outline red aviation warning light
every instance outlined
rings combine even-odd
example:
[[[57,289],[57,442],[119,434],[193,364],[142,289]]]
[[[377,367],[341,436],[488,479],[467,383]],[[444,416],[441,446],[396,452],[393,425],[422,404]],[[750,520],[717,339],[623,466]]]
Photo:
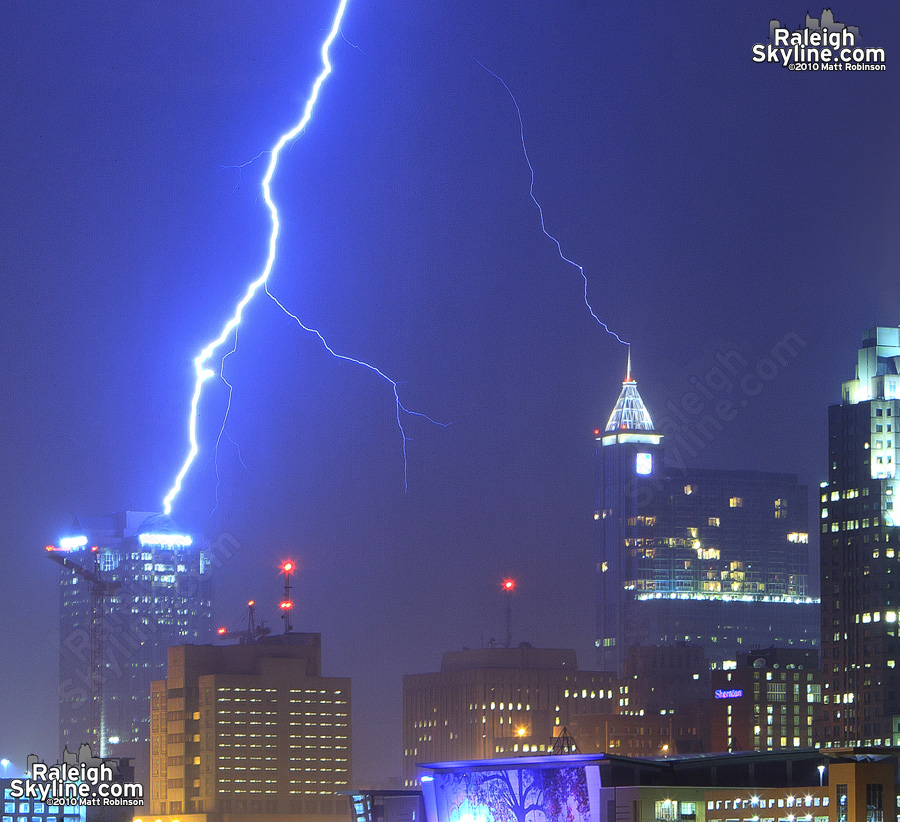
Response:
[[[296,564],[290,560],[282,561],[281,567],[281,571],[284,575],[284,582],[283,597],[279,604],[281,612],[281,617],[284,621],[284,633],[290,633],[293,628],[290,617],[293,606],[291,595],[291,575],[296,569]]]
[[[506,604],[506,631],[505,648],[511,647],[512,636],[511,635],[511,593],[514,591],[516,583],[514,578],[507,578],[502,580],[501,588],[505,594]]]
[[[219,627],[221,628],[218,628],[217,632],[219,635],[223,635],[227,633],[227,628],[223,627]]]

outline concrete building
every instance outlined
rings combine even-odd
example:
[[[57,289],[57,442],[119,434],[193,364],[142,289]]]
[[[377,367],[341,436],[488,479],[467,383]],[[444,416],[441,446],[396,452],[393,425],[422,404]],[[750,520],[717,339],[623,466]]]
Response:
[[[855,378],[843,384],[841,403],[828,409],[828,479],[821,487],[822,660],[824,683],[822,722],[816,728],[816,742],[826,748],[860,744],[900,744],[900,638],[897,631],[900,606],[900,519],[896,506],[900,491],[897,469],[900,447],[900,328],[879,327],[868,330],[858,351]]]
[[[821,677],[818,667],[818,654],[814,651],[771,648],[739,656],[736,670],[712,671],[712,751],[766,751],[790,748],[810,748],[813,744],[813,728],[821,712]]]
[[[576,654],[571,650],[536,648],[524,644],[514,648],[490,648],[444,653],[440,672],[403,676],[403,777],[407,787],[416,784],[417,762],[457,759],[483,759],[552,751],[555,736],[579,714],[615,713],[614,707],[628,697],[620,691],[619,679],[610,673],[578,670]]]
[[[581,753],[609,753],[624,756],[649,756],[700,753],[712,750],[709,713],[710,697],[710,672],[703,648],[681,642],[671,646],[651,646],[631,645],[626,655],[624,671],[618,689],[620,696],[612,714],[580,714],[569,720],[568,729]]]
[[[348,798],[339,794],[349,789],[351,774],[351,680],[321,675],[321,639],[320,634],[290,633],[262,638],[253,643],[225,646],[185,645],[169,649],[168,677],[152,684],[150,818],[164,822],[250,822],[277,817],[295,816],[328,822],[349,818]]]
[[[166,675],[166,649],[172,645],[211,639],[210,555],[206,544],[179,529],[170,518],[160,514],[127,511],[110,516],[75,518],[71,531],[46,549],[60,566],[60,642],[59,653],[60,749],[78,750],[80,745],[88,742],[100,756],[133,756],[139,780],[145,778],[149,752],[150,682]],[[114,591],[99,600],[93,595],[95,584],[76,568],[101,579]],[[102,679],[102,704],[92,703],[93,683]],[[103,608],[102,620],[91,619],[99,604]]]
[[[595,431],[597,454],[597,502],[594,516],[598,526],[597,648],[600,668],[621,672],[630,645],[672,645],[679,642],[701,645],[714,668],[735,660],[738,653],[755,647],[786,646],[813,648],[818,644],[819,624],[818,601],[809,596],[808,515],[807,491],[795,475],[741,471],[696,470],[666,459],[663,430],[657,430],[631,376],[630,363],[618,400],[604,429]]]

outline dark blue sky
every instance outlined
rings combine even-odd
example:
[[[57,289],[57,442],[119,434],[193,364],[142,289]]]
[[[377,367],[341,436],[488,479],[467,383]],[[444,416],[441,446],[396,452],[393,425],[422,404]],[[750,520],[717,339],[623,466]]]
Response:
[[[515,574],[514,639],[577,648],[587,668],[593,623],[593,428],[605,422],[619,390],[625,350],[591,320],[582,302],[580,279],[541,234],[511,100],[476,59],[502,75],[518,97],[548,227],[589,274],[591,300],[602,318],[633,343],[634,371],[651,412],[659,416],[727,353],[736,350],[752,370],[786,334],[804,343],[754,395],[719,391],[746,404],[690,463],[703,466],[795,471],[813,487],[825,475],[825,408],[838,399],[865,327],[898,322],[900,225],[900,7],[871,1],[833,8],[837,20],[859,26],[864,44],[886,50],[886,72],[794,72],[750,60],[774,16],[795,29],[808,9],[797,3],[656,3],[476,0],[446,4],[352,0],[311,127],[284,155],[274,189],[285,222],[272,291],[344,353],[369,359],[401,382],[404,402],[452,426],[412,421],[407,494],[390,390],[366,371],[330,359],[267,300],[251,305],[228,374],[235,387],[229,433],[240,446],[246,471],[228,442],[220,449],[218,510],[211,452],[226,394],[216,387],[202,408],[203,452],[173,513],[186,527],[233,533],[245,548],[220,572],[216,621],[238,625],[247,597],[271,603],[260,615],[275,622],[279,558],[300,562],[298,629],[322,631],[326,672],[354,677],[355,771],[361,782],[400,773],[400,676],[438,668],[441,652],[503,636],[502,575]],[[56,571],[40,550],[78,513],[157,508],[185,452],[192,357],[218,330],[264,259],[268,220],[258,192],[263,160],[236,171],[294,122],[318,67],[318,47],[335,8],[332,2],[59,3],[13,0],[0,5],[5,99],[0,176],[4,310],[0,326],[3,512],[0,656],[8,673],[0,685],[0,755],[22,761],[28,752],[56,753]]]

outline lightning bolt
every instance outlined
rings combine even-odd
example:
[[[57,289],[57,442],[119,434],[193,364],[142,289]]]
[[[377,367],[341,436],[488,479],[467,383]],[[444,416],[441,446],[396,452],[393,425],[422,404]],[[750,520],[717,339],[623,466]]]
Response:
[[[197,433],[198,411],[206,382],[218,372],[210,367],[210,361],[216,353],[237,330],[245,309],[261,288],[275,304],[304,330],[315,335],[333,357],[358,365],[372,372],[391,386],[395,403],[397,425],[401,436],[404,460],[404,487],[407,487],[407,444],[410,440],[403,426],[403,414],[418,416],[443,426],[426,415],[406,408],[400,400],[398,382],[370,363],[338,353],[330,346],[320,332],[306,325],[273,296],[268,287],[268,280],[275,263],[280,225],[279,213],[271,193],[271,183],[277,168],[281,150],[299,136],[311,119],[322,85],[332,71],[329,53],[332,43],[339,32],[348,0],[340,0],[331,26],[321,48],[322,70],[315,79],[301,116],[294,126],[281,135],[272,148],[259,154],[256,159],[269,152],[269,162],[261,183],[262,195],[270,216],[271,224],[266,261],[261,271],[250,284],[217,337],[207,344],[193,360],[195,380],[190,406],[188,425],[189,451],[163,501],[163,511],[170,515],[173,502],[181,490],[185,478],[199,452]],[[231,385],[224,378],[224,373],[221,367],[219,372],[229,388],[229,409],[231,401]],[[223,358],[223,362],[233,352],[233,348]],[[219,438],[224,430],[224,422]]]
[[[625,341],[597,316],[589,300],[588,293],[588,280],[582,265],[565,255],[558,239],[547,230],[542,206],[534,194],[535,174],[526,146],[523,120],[520,107],[512,91],[503,78],[476,59],[475,62],[502,84],[511,99],[516,110],[523,154],[530,173],[530,180],[529,195],[538,211],[541,229],[544,235],[555,244],[560,258],[566,263],[578,271],[583,281],[583,296],[584,302],[593,319],[609,334],[623,345],[630,346],[629,342]]]

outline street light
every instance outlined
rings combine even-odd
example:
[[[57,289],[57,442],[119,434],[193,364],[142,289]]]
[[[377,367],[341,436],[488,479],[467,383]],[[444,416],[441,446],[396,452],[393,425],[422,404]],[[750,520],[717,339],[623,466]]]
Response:
[[[825,765],[820,764],[817,769],[819,773],[820,787],[823,787],[823,777],[825,769]]]

